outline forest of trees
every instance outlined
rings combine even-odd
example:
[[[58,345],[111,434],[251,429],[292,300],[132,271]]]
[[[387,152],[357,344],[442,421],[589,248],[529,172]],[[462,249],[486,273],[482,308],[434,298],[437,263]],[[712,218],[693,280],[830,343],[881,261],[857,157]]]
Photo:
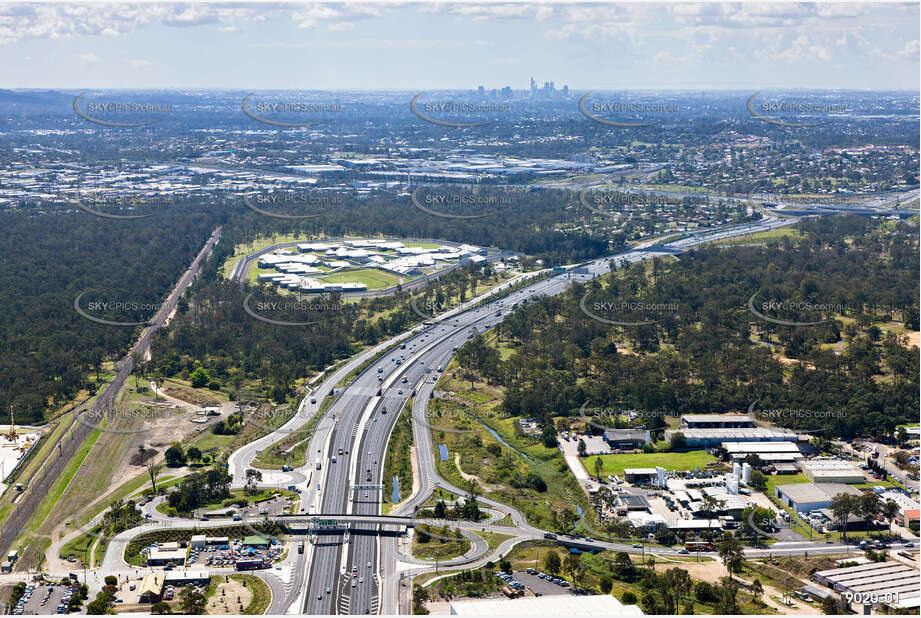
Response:
[[[269,312],[266,316],[284,322],[316,322],[305,326],[287,326],[261,321],[246,313],[243,301],[252,293],[248,306],[254,309],[271,302],[292,303],[293,296],[283,296],[264,286],[242,285],[224,280],[212,280],[197,287],[190,301],[183,306],[168,328],[157,333],[152,348],[151,372],[168,377],[189,377],[201,367],[212,380],[235,398],[254,382],[260,390],[255,396],[270,398],[280,403],[293,393],[296,381],[354,353],[362,346],[374,344],[385,338],[402,332],[423,319],[413,311],[408,291],[391,296],[365,299],[357,303],[343,302],[339,295],[293,301],[318,310],[292,308],[288,311]],[[469,299],[476,283],[489,277],[490,267],[468,266],[448,273],[427,292],[436,300],[463,294]]]
[[[891,319],[915,332],[918,328],[918,229],[902,225],[883,231],[875,221],[853,217],[835,217],[801,222],[804,237],[762,247],[702,248],[673,260],[634,265],[585,286],[579,284],[561,296],[544,298],[515,312],[498,326],[498,335],[516,351],[504,361],[488,350],[483,336],[469,343],[459,358],[462,371],[474,371],[505,388],[504,408],[511,415],[538,418],[547,426],[555,415],[575,415],[583,404],[655,412],[644,418],[652,428],[664,424],[663,414],[745,411],[757,400],[757,411],[782,408],[818,411],[808,416],[790,415],[770,420],[797,428],[825,432],[825,436],[888,435],[897,424],[918,419],[919,353],[875,325]],[[818,304],[828,298],[845,307],[847,322],[804,327],[782,326],[762,320],[747,310],[747,300],[757,291],[769,298],[801,298]],[[677,311],[663,313],[659,322],[638,326],[612,326],[589,317],[579,306],[586,294],[604,298],[626,298],[677,303]],[[763,338],[774,334],[772,344],[799,362],[785,364],[773,356]],[[827,344],[840,344],[840,353]]]
[[[242,301],[248,290],[223,281],[218,268],[233,252],[234,246],[257,237],[299,232],[303,237],[353,235],[441,238],[519,251],[557,263],[598,257],[611,249],[613,243],[581,233],[554,232],[555,225],[578,217],[567,209],[571,194],[551,191],[533,191],[488,218],[460,221],[430,216],[413,207],[408,198],[383,193],[361,200],[346,197],[344,204],[319,210],[320,218],[292,222],[269,218],[250,211],[234,195],[219,203],[174,203],[151,207],[155,217],[120,221],[95,217],[71,208],[50,207],[42,214],[14,212],[0,214],[0,251],[0,301],[5,309],[0,315],[0,410],[13,405],[18,422],[42,423],[51,411],[72,400],[82,390],[95,391],[103,380],[102,363],[123,357],[141,327],[107,325],[87,320],[74,310],[74,299],[86,291],[81,307],[92,301],[120,301],[155,305],[162,301],[217,225],[224,225],[223,235],[194,290],[179,304],[182,315],[161,339],[153,358],[168,375],[182,370],[183,356],[202,359],[206,351],[215,361],[207,368],[218,381],[230,378],[231,365],[247,376],[265,373],[282,392],[307,367],[317,367],[350,352],[352,343],[376,341],[380,336],[396,333],[415,319],[405,299],[372,301],[366,306],[369,313],[393,308],[395,302],[406,305],[388,316],[369,322],[356,307],[323,314],[319,324],[297,333],[257,322],[243,312]],[[108,320],[142,322],[153,315],[153,310],[120,310],[97,315]]]
[[[449,219],[426,214],[413,205],[410,197],[381,191],[359,199],[349,195],[336,193],[343,200],[332,208],[328,205],[290,208],[266,208],[274,212],[303,215],[318,214],[316,218],[297,220],[281,220],[260,215],[245,209],[246,214],[234,221],[233,232],[241,240],[247,240],[254,235],[290,234],[299,233],[306,238],[322,235],[336,237],[350,234],[404,238],[433,238],[498,248],[528,255],[557,265],[596,258],[621,248],[625,239],[621,236],[597,238],[586,231],[559,232],[556,227],[577,228],[588,212],[578,204],[577,194],[570,191],[543,189],[512,191],[488,187],[478,187],[478,195],[485,199],[497,199],[496,203],[481,207],[438,206],[431,209],[446,214],[469,215],[486,215],[476,219]],[[470,194],[470,190],[463,187],[428,187],[418,197],[423,203],[426,195],[452,196]]]
[[[27,216],[20,214],[0,214],[0,253],[0,297],[4,309],[0,314],[0,407],[7,412],[13,404],[17,422],[41,423],[48,411],[69,401],[83,388],[95,389],[102,362],[123,356],[141,328],[100,324],[83,318],[74,309],[75,298],[83,291],[88,299],[156,304],[162,301],[220,221],[220,216],[189,204],[183,217],[162,216],[130,221],[114,221],[79,213]],[[142,321],[154,315],[152,311],[106,313],[99,317],[124,321]]]

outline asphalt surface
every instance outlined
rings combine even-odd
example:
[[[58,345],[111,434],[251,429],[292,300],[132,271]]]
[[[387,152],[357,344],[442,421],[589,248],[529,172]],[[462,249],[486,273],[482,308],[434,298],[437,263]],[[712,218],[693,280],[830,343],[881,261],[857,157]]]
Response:
[[[413,336],[382,356],[369,366],[348,386],[326,414],[335,424],[326,446],[319,453],[325,471],[320,500],[322,513],[351,513],[371,515],[380,513],[381,472],[384,452],[395,420],[419,383],[438,374],[438,365],[446,365],[454,349],[466,343],[469,332],[475,328],[480,332],[496,322],[495,308],[491,306],[468,311],[438,322]],[[334,542],[330,535],[324,535],[322,543],[314,546],[304,612],[313,614],[378,612],[380,602],[379,584],[380,580],[377,537],[373,533],[375,524],[355,524],[347,544]],[[562,289],[557,278],[531,286],[535,290]],[[352,587],[350,574],[354,565],[365,581]]]
[[[343,389],[319,422],[308,447],[308,465],[289,473],[271,472],[270,486],[296,485],[301,489],[303,510],[312,513],[375,515],[379,513],[383,455],[398,412],[405,406],[414,388],[420,390],[412,410],[422,484],[421,490],[405,503],[399,514],[409,514],[427,499],[436,485],[462,495],[464,491],[445,482],[434,473],[430,433],[425,421],[428,399],[439,364],[446,367],[456,348],[464,344],[473,329],[482,332],[510,313],[512,304],[533,296],[559,294],[576,280],[586,281],[609,270],[611,261],[630,264],[659,255],[673,254],[705,241],[792,224],[791,220],[769,218],[759,223],[711,231],[663,245],[640,248],[620,255],[591,262],[574,271],[557,274],[512,294],[510,298],[473,309],[455,311],[412,331],[403,339],[395,338],[350,360],[330,375],[302,403],[296,416],[280,429],[232,454],[229,465],[237,483],[242,482],[244,471],[258,451],[309,421],[330,389],[366,360],[378,357]],[[377,537],[375,523],[353,523],[347,542],[343,534],[321,535],[298,562],[295,578],[298,584],[272,600],[273,609],[285,607],[298,598],[301,611],[312,614],[395,612],[396,561],[399,556],[392,537]],[[471,522],[459,525],[464,530],[488,529],[517,535],[500,550],[507,550],[515,541],[542,537],[544,532],[528,525],[522,513],[481,496],[483,505],[510,515],[516,528],[503,528]],[[479,543],[469,557],[457,560],[473,566],[488,559]],[[135,529],[112,542],[110,549],[120,558],[118,547],[142,530]],[[350,574],[354,565],[364,581],[352,588]],[[200,528],[219,526],[227,522],[216,520],[194,524]],[[626,544],[598,543],[605,548],[632,549]],[[110,567],[119,567],[117,558],[107,556]],[[168,524],[156,521],[143,528],[154,528]],[[431,568],[420,561],[420,572]],[[320,471],[312,462],[320,457]],[[369,487],[352,490],[354,485]],[[307,572],[300,573],[306,561]],[[381,601],[384,586],[385,605]]]
[[[431,436],[426,419],[428,397],[435,385],[431,379],[438,365],[447,366],[455,348],[464,345],[472,328],[481,332],[509,314],[512,304],[531,296],[559,294],[575,281],[587,281],[610,270],[610,264],[636,263],[660,255],[677,255],[701,243],[793,224],[796,220],[769,216],[760,222],[700,232],[669,243],[643,246],[622,254],[600,259],[552,276],[511,295],[501,307],[494,302],[478,308],[456,310],[381,345],[354,358],[326,377],[313,394],[319,403],[312,405],[308,394],[292,421],[262,440],[246,446],[232,455],[230,468],[237,484],[242,482],[244,471],[258,451],[306,423],[330,390],[362,363],[374,358],[367,368],[344,387],[318,423],[308,447],[308,465],[289,473],[271,473],[270,486],[296,485],[302,490],[303,521],[312,513],[333,516],[347,514],[374,516],[380,512],[379,492],[390,488],[381,478],[383,457],[393,424],[415,388],[418,392],[412,411],[421,486],[394,514],[409,515],[430,496],[436,486],[463,495],[463,489],[452,486],[437,476],[432,458]],[[273,586],[272,612],[290,609],[304,614],[396,613],[399,590],[397,560],[420,564],[402,574],[417,574],[432,569],[423,561],[401,558],[393,537],[375,535],[376,523],[351,523],[350,534],[326,534],[316,537],[317,543],[308,543],[304,557],[297,560],[294,586],[279,599]],[[476,550],[459,560],[471,569],[504,552],[521,540],[543,538],[543,531],[528,525],[520,511],[480,496],[481,504],[510,515],[516,527],[504,527],[474,522],[451,522],[465,531],[487,530],[516,535],[491,554],[474,543]],[[849,547],[806,542],[778,543],[767,550],[747,550],[748,555],[846,552]],[[636,552],[631,543],[584,541],[600,548]],[[354,565],[364,581],[352,588],[350,575]],[[219,520],[197,524],[201,528],[223,525]],[[677,553],[679,549],[654,549],[657,554]],[[320,457],[320,470],[314,466],[314,457]],[[142,531],[134,528],[130,537]],[[405,357],[399,366],[395,360]]]
[[[372,514],[380,512],[379,489],[351,491],[353,485],[381,485],[382,458],[396,415],[411,396],[413,388],[423,388],[422,397],[427,397],[433,385],[424,370],[447,365],[455,349],[464,344],[473,327],[482,332],[510,313],[512,302],[522,302],[533,296],[559,294],[576,281],[587,281],[610,270],[610,264],[636,263],[659,255],[680,253],[697,244],[741,234],[747,234],[792,224],[793,220],[769,217],[756,223],[728,227],[594,261],[570,272],[558,274],[514,293],[503,307],[496,302],[442,319],[403,342],[407,349],[394,349],[381,356],[347,386],[325,415],[336,423],[326,443],[316,451],[324,468],[316,478],[324,487],[319,496],[317,512],[329,514],[348,513]],[[381,583],[384,579],[391,587],[395,577],[395,551],[390,538],[379,543],[372,524],[354,524],[347,543],[344,536],[324,535],[312,548],[302,613],[313,614],[391,612],[393,607],[381,607]],[[420,497],[413,499],[412,506],[420,505],[435,484],[448,485],[429,472],[425,476]],[[541,539],[543,533],[528,525],[519,512],[512,513],[519,532]],[[425,442],[417,444],[417,452],[422,458],[432,451]],[[364,581],[353,586],[351,574],[354,566]],[[509,507],[484,500],[485,504],[509,512]],[[382,543],[386,549],[384,560],[379,557]],[[406,362],[399,366],[394,362],[403,355]],[[386,596],[388,604],[393,602],[391,589]],[[417,439],[428,432],[414,430]],[[449,490],[463,494],[462,489],[448,486]],[[380,398],[375,394],[379,386],[383,389]]]

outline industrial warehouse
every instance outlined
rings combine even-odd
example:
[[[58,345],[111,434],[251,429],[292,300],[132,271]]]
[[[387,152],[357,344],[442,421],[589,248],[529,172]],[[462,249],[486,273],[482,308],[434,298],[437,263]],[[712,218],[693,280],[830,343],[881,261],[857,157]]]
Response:
[[[862,606],[878,608],[883,604],[893,608],[918,608],[921,604],[921,580],[918,569],[900,562],[885,561],[883,562],[870,562],[854,566],[816,572],[813,577],[814,581],[830,588],[836,592],[857,612],[861,614]]]

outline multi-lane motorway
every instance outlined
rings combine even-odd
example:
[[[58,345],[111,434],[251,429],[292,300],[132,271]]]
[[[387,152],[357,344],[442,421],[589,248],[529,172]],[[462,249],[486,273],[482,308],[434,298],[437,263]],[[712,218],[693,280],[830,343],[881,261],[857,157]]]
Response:
[[[428,400],[442,367],[446,367],[454,353],[475,332],[483,332],[508,315],[514,306],[536,296],[560,294],[575,281],[587,281],[608,271],[612,264],[634,263],[662,255],[675,255],[706,242],[793,224],[797,220],[769,216],[759,222],[704,231],[668,243],[636,247],[633,251],[589,262],[561,273],[542,272],[546,277],[498,301],[479,305],[479,298],[361,354],[325,374],[314,391],[305,398],[293,419],[266,437],[242,448],[231,456],[229,465],[236,484],[242,484],[248,467],[259,450],[298,430],[320,411],[324,398],[332,391],[335,397],[316,425],[308,446],[307,465],[290,472],[264,472],[266,486],[296,485],[302,492],[302,515],[380,514],[380,491],[391,491],[382,474],[384,455],[396,417],[415,394],[412,408],[419,480],[417,492],[392,514],[409,515],[428,498],[436,485],[459,494],[463,492],[439,479],[434,466],[430,433],[426,421]],[[399,555],[394,537],[377,536],[379,524],[352,522],[348,533],[319,534],[296,565],[296,583],[282,599],[273,599],[272,610],[312,614],[396,613],[398,586],[397,562]],[[540,538],[543,532],[528,525],[521,513],[499,503],[482,498],[484,505],[512,516],[517,538]],[[343,381],[362,366],[361,372],[345,385]],[[803,552],[804,548],[790,546],[789,553]],[[804,547],[814,552],[817,546],[807,543]],[[467,530],[480,524],[459,526]],[[476,561],[487,559],[479,553]]]
[[[431,385],[453,354],[474,333],[488,329],[509,313],[512,304],[524,302],[535,296],[559,294],[577,280],[587,280],[609,270],[611,261],[633,263],[659,255],[679,253],[691,246],[712,240],[787,225],[792,221],[772,217],[758,223],[728,228],[591,262],[572,272],[557,274],[516,292],[501,305],[495,302],[441,318],[423,330],[417,331],[371,363],[343,391],[325,414],[326,430],[317,432],[308,452],[320,456],[321,470],[315,471],[311,489],[305,496],[314,499],[317,513],[334,514],[344,513],[377,514],[380,508],[380,491],[387,490],[381,478],[384,452],[396,415],[418,390],[423,398],[431,392]],[[349,613],[375,613],[381,610],[381,579],[393,580],[392,550],[382,563],[380,555],[381,544],[372,524],[353,524],[347,543],[343,535],[323,535],[311,549],[302,612],[312,614]],[[426,496],[435,480],[426,469],[422,494]],[[430,450],[420,444],[419,457],[429,457]]]
[[[321,487],[319,501],[322,513],[378,514],[380,507],[380,491],[384,489],[381,477],[383,457],[393,424],[399,412],[422,382],[435,380],[456,349],[466,341],[474,329],[481,332],[497,322],[495,304],[490,304],[445,318],[410,337],[371,364],[347,386],[326,414],[335,426],[318,453],[326,473],[317,475]],[[325,542],[315,545],[308,575],[307,597],[304,603],[305,613],[362,613],[379,611],[380,583],[378,541],[373,524],[354,524],[347,544],[330,543],[328,535],[324,536]],[[527,295],[559,293],[570,282],[563,276],[557,276],[528,287]]]

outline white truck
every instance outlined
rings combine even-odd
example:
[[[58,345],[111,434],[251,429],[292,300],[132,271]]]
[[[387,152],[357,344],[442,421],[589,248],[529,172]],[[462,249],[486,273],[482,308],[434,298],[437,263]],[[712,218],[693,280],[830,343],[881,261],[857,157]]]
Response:
[[[315,460],[315,466],[316,470],[320,470],[321,468],[321,461],[319,456],[317,456]]]

